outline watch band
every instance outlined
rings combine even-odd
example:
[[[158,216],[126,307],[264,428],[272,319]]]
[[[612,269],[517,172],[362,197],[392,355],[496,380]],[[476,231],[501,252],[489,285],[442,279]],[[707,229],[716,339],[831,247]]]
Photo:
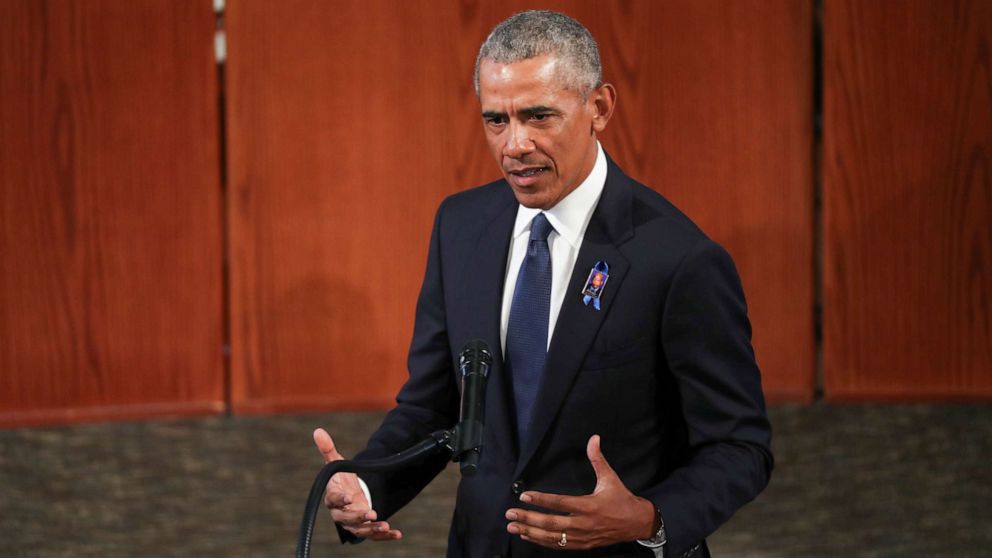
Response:
[[[654,535],[650,539],[644,540],[638,540],[637,542],[643,546],[656,549],[664,546],[667,542],[667,538],[663,519],[660,510],[656,508],[656,517],[655,519],[658,527]]]

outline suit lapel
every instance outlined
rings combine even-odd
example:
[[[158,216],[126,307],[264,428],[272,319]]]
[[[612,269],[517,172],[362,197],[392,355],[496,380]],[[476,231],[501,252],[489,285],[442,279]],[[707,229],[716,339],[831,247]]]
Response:
[[[490,447],[500,439],[514,438],[515,427],[511,386],[505,372],[501,347],[500,325],[503,285],[505,278],[509,244],[518,206],[510,188],[506,187],[501,189],[498,201],[488,206],[480,221],[483,227],[475,243],[469,246],[471,252],[467,260],[468,264],[462,271],[462,279],[459,286],[465,311],[458,314],[467,320],[465,330],[471,336],[483,339],[489,346],[493,361],[487,384],[486,403],[486,446]],[[453,340],[464,344],[471,339]],[[516,455],[515,447],[506,454]]]
[[[500,197],[498,202],[490,205],[480,220],[482,227],[475,242],[466,246],[470,252],[467,259],[468,264],[461,271],[462,280],[458,286],[465,311],[462,315],[468,322],[466,331],[481,338],[491,345],[491,351],[497,354],[500,342],[499,329],[503,287],[510,237],[515,220],[517,204],[511,194]]]
[[[596,209],[586,231],[567,289],[552,338],[527,440],[521,451],[514,477],[519,476],[536,451],[564,401],[588,351],[611,307],[612,300],[621,287],[630,264],[617,247],[633,234],[631,207],[632,192],[628,180],[610,160],[606,184]],[[601,311],[583,303],[581,292],[592,268],[599,260],[609,264],[609,278],[601,297]]]

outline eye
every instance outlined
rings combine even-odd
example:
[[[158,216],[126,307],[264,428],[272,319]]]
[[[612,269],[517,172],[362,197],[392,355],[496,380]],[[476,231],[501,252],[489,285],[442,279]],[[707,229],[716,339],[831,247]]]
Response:
[[[530,119],[534,121],[539,121],[537,122],[543,121],[550,117],[551,115],[547,113],[536,113],[531,115]]]
[[[502,125],[506,123],[506,117],[502,116],[484,116],[484,121],[487,125],[492,126],[498,126]]]

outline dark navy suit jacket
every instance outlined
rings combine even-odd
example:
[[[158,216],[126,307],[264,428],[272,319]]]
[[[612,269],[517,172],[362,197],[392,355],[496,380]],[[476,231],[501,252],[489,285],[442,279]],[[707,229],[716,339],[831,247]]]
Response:
[[[605,457],[631,491],[657,504],[668,532],[667,557],[707,556],[705,538],[766,486],[771,470],[770,433],[740,280],[729,255],[659,194],[633,181],[610,160],[605,187],[586,232],[551,340],[528,443],[518,447],[511,386],[500,355],[500,313],[509,242],[518,206],[509,185],[502,180],[448,197],[437,212],[409,357],[409,378],[397,397],[397,403],[357,459],[381,457],[409,447],[433,431],[450,428],[457,422],[459,409],[457,358],[464,343],[477,338],[486,341],[495,353],[487,390],[484,442],[478,473],[461,481],[449,539],[448,557],[549,557],[553,552],[507,534],[504,512],[520,504],[518,494],[527,489],[571,495],[590,494],[596,482],[585,451],[589,437],[600,433]],[[440,457],[420,466],[389,476],[364,475],[380,518],[387,518],[408,502],[444,468],[447,459]],[[589,273],[598,260],[609,264],[609,279],[601,297],[601,311],[583,303],[581,292]],[[653,552],[632,542],[570,555],[576,557],[651,557]]]

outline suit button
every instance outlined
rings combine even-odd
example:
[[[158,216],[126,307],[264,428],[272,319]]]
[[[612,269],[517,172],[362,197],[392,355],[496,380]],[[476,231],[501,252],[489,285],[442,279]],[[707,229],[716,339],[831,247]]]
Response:
[[[511,488],[514,494],[518,495],[525,491],[525,486],[523,480],[517,480],[512,483]]]

